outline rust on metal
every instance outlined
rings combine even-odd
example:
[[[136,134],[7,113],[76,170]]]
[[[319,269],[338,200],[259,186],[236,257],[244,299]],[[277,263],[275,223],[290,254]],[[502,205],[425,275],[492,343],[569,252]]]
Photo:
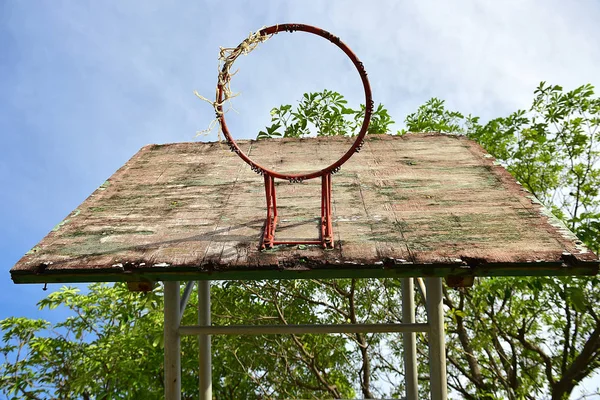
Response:
[[[277,245],[296,245],[319,244],[326,248],[334,248],[331,198],[332,182],[332,174],[340,170],[341,166],[350,159],[350,157],[361,149],[367,132],[373,110],[374,104],[366,71],[363,64],[348,46],[336,36],[322,29],[313,26],[302,24],[281,24],[264,28],[259,32],[261,36],[265,37],[282,32],[307,32],[325,38],[338,47],[348,56],[359,73],[364,89],[366,109],[361,128],[346,152],[337,160],[327,167],[320,170],[308,172],[283,173],[267,167],[258,163],[254,160],[237,145],[227,126],[223,109],[228,82],[219,78],[217,85],[217,97],[215,101],[217,117],[230,150],[237,155],[248,164],[254,172],[264,176],[265,191],[267,204],[267,214],[264,225],[264,232],[260,245],[261,249],[269,249]],[[278,216],[274,178],[284,179],[292,183],[301,183],[306,180],[317,178],[321,178],[321,209],[320,240],[275,240],[275,232],[278,221]],[[227,75],[231,65],[224,64],[220,76]]]
[[[157,282],[142,281],[128,281],[127,284],[128,290],[132,292],[141,292],[145,293],[149,292],[153,290],[157,287]]]
[[[403,136],[368,135],[362,151],[346,163],[336,176],[331,199],[336,246],[329,250],[317,245],[274,246],[272,250],[260,251],[256,245],[263,233],[265,203],[264,184],[235,154],[224,152],[220,143],[183,143],[146,146],[113,175],[13,267],[10,274],[16,283],[185,280],[433,276],[549,275],[595,274],[600,260],[552,216],[477,144],[462,137],[433,134],[411,134]],[[308,171],[317,163],[327,163],[350,144],[353,138],[331,137],[321,138],[238,141],[245,152],[260,159],[270,168],[286,164],[291,170]],[[319,198],[322,182],[309,180],[299,184],[275,181],[278,197],[278,236],[295,240],[310,239],[320,223]]]
[[[447,276],[445,279],[447,287],[458,288],[472,287],[474,283],[474,276]]]

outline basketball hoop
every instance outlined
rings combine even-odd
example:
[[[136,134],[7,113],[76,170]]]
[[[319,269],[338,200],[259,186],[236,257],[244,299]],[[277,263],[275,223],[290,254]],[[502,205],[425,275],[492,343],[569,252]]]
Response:
[[[248,45],[248,38],[237,47],[237,55],[224,64],[219,75],[216,100],[214,104],[217,118],[230,150],[235,153],[249,165],[253,171],[264,177],[267,206],[267,214],[261,248],[270,248],[275,245],[318,244],[322,245],[326,248],[334,248],[331,199],[332,185],[332,175],[339,171],[341,167],[352,155],[360,150],[367,132],[374,106],[370,86],[364,66],[351,49],[336,36],[319,28],[302,24],[281,24],[261,29],[258,33],[250,36],[256,42],[264,41],[272,35],[285,31],[290,32],[301,31],[321,36],[337,46],[349,57],[359,74],[364,87],[365,99],[365,115],[360,131],[348,151],[332,164],[323,169],[307,173],[283,173],[268,169],[253,160],[241,151],[228,129],[223,109],[223,104],[229,97],[229,84],[232,75],[229,71],[234,60]],[[287,180],[291,183],[296,183],[320,177],[322,181],[321,188],[321,225],[320,240],[310,241],[276,241],[274,237],[278,217],[274,178]]]

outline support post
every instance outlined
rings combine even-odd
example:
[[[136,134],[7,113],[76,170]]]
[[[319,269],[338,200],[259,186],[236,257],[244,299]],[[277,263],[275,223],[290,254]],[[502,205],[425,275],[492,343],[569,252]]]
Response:
[[[178,330],[180,322],[180,286],[178,281],[164,282],[164,374],[165,400],[181,400],[181,362],[180,339]]]
[[[198,334],[199,346],[199,400],[212,400],[212,377],[211,346],[211,336],[207,334]],[[211,326],[211,309],[210,284],[209,280],[198,281],[198,322],[199,326]]]
[[[428,322],[430,326],[429,339],[429,354],[430,372],[431,394],[431,400],[447,400],[447,379],[445,345],[444,314],[443,305],[442,278],[436,277],[432,278],[426,278],[427,294],[427,308]]]
[[[416,348],[416,334],[413,332],[405,332],[403,335],[405,380],[406,399],[418,400],[418,379]],[[415,324],[415,319],[414,288],[413,278],[402,278],[402,324]]]

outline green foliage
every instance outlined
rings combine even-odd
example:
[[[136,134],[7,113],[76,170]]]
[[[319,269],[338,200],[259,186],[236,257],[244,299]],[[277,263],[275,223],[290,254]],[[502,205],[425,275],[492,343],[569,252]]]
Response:
[[[600,367],[600,319],[594,307],[600,299],[599,278],[548,277],[544,278],[496,278],[480,279],[472,289],[445,293],[445,303],[450,307],[447,344],[451,387],[465,398],[487,398],[534,399],[550,396],[554,399],[566,399],[576,385]],[[506,117],[496,118],[483,125],[476,118],[445,110],[443,101],[434,98],[406,118],[407,130],[412,131],[437,131],[466,135],[479,143],[511,172],[519,182],[574,231],[587,246],[598,253],[600,248],[600,99],[594,97],[593,87],[587,84],[566,93],[560,86],[548,85],[543,81],[535,91],[533,103],[529,110],[519,110]]]
[[[462,312],[455,323],[448,325],[448,356],[452,387],[465,397],[492,394],[494,398],[525,399],[536,399],[548,396],[558,399],[567,398],[577,384],[598,367],[598,317],[593,307],[600,299],[597,277],[582,279],[568,277],[560,278],[550,277],[530,278],[508,278],[480,279],[472,289],[445,293],[445,303],[453,310]],[[464,384],[464,376],[469,376],[469,384]]]
[[[599,277],[480,278],[473,288],[444,292],[447,332],[447,353],[450,388],[464,399],[566,399],[580,381],[600,368],[600,318],[596,306],[600,301]],[[40,302],[41,309],[68,308],[73,315],[59,323],[13,317],[0,321],[4,361],[0,368],[0,393],[10,399],[29,398],[162,399],[162,288],[143,295],[128,292],[124,285],[93,284],[85,295],[72,288],[64,288]],[[481,124],[479,118],[445,110],[444,101],[433,98],[406,119],[408,131],[438,131],[465,135],[479,142],[556,215],[578,234],[587,246],[599,251],[600,215],[598,196],[599,181],[600,103],[589,84],[565,93],[561,87],[542,84],[536,90],[532,108]],[[356,334],[350,335],[213,336],[213,388],[216,399],[398,397],[403,395],[402,347],[399,335]],[[344,279],[340,280],[299,280],[256,282],[219,282],[212,285],[212,311],[214,325],[248,324],[359,323],[401,321],[401,296],[398,279]],[[295,111],[290,104],[272,110],[272,125],[258,137],[298,137],[312,133],[323,135],[352,134],[359,126],[364,110],[347,109],[345,99],[333,91],[306,94]],[[193,336],[182,339],[182,379],[183,399],[197,398],[197,341]],[[377,107],[368,133],[386,133],[393,122],[382,104]],[[419,333],[420,367],[426,377],[427,336]],[[194,295],[183,317],[183,324],[196,324]],[[418,298],[418,321],[425,313],[422,299]],[[420,381],[424,397],[428,382]]]
[[[82,295],[77,289],[64,287],[59,291],[51,294],[39,303],[41,309],[67,308],[74,314],[61,322],[52,325],[45,321],[20,318],[9,318],[0,322],[4,334],[1,352],[5,354],[5,361],[0,369],[0,392],[12,398],[83,398],[116,399],[161,398],[160,392],[151,389],[162,386],[161,369],[162,352],[153,345],[162,335],[162,300],[157,292],[141,296],[131,293],[122,284],[111,287],[93,283],[88,294]]]
[[[9,318],[2,321],[4,362],[0,368],[0,393],[10,398],[42,398],[157,399],[163,396],[162,375],[162,287],[147,294],[130,293],[123,284],[108,285],[92,284],[84,295],[76,289],[65,287],[38,303],[41,308],[68,308],[74,315],[57,324],[23,318]],[[213,381],[213,393],[218,399],[258,398],[355,398],[359,394],[385,396],[375,383],[381,376],[390,376],[392,381],[399,381],[400,361],[383,351],[398,339],[377,335],[303,335],[213,336],[213,376],[221,378]],[[244,324],[358,323],[384,321],[399,322],[398,306],[400,302],[398,285],[392,280],[346,280],[333,281],[302,280],[298,281],[238,282],[212,283],[212,323],[220,325]],[[182,390],[184,399],[197,398],[197,341],[195,337],[184,337],[182,341]],[[183,324],[196,324],[197,299],[192,296],[183,317]],[[402,390],[399,383],[395,390]]]
[[[597,223],[600,217],[598,190],[600,186],[599,146],[600,138],[600,99],[592,97],[594,93],[592,85],[585,85],[564,94],[562,87],[546,85],[543,81],[536,90],[533,104],[528,112],[520,110],[506,118],[499,118],[469,135],[489,149],[491,153],[506,164],[510,172],[530,191],[544,203],[558,211],[558,217],[563,219],[572,230],[577,230],[590,247],[598,249],[594,239],[598,237]]]
[[[402,130],[401,133],[404,134],[409,131],[413,132],[435,132],[463,134],[473,125],[478,123],[479,118],[470,115],[465,118],[460,112],[446,110],[444,106],[445,101],[435,98],[430,98],[424,105],[420,106],[416,112],[408,115],[405,120],[408,130]]]
[[[226,382],[219,382],[217,398],[325,398],[388,397],[403,389],[401,382],[401,360],[385,350],[398,340],[398,335],[353,334],[349,335],[282,335],[213,337],[213,357],[220,362],[215,365],[214,376],[228,377]],[[343,279],[339,280],[298,280],[231,282],[215,283],[212,288],[213,323],[222,325],[245,324],[299,324],[399,322],[400,292],[395,280]],[[380,384],[386,379],[397,384],[390,391]]]
[[[48,322],[41,320],[31,320],[24,318],[11,317],[4,320],[0,321],[0,327],[3,332],[3,344],[0,350],[6,358],[10,354],[15,358],[13,362],[3,364],[0,379],[0,387],[2,387],[5,394],[16,399],[20,393],[25,393],[25,390],[32,395],[36,397],[44,392],[42,384],[46,381],[45,377],[40,375],[36,369],[36,365],[40,358],[36,353],[44,353],[46,349],[46,344],[44,339],[36,336],[40,331],[47,328]],[[26,345],[33,349],[34,354],[28,354]],[[39,386],[26,389],[31,386],[31,382],[35,382]]]
[[[304,94],[296,109],[289,105],[282,105],[271,110],[271,120],[272,124],[258,134],[257,139],[288,137],[296,138],[309,135],[314,132],[318,136],[357,135],[364,120],[365,106],[361,105],[359,111],[347,107],[347,102],[341,94],[326,89],[321,92],[308,93]],[[384,106],[380,103],[373,112],[369,127],[367,131],[368,134],[383,134],[388,133],[389,126],[394,123]]]

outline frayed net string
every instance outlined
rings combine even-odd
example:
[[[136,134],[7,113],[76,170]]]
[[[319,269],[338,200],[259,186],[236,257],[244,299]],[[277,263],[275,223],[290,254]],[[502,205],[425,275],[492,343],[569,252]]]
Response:
[[[238,72],[237,70],[233,73],[230,72],[232,66],[236,59],[241,55],[247,55],[258,47],[259,44],[269,39],[273,35],[262,35],[258,32],[251,32],[250,35],[235,48],[226,48],[220,47],[219,58],[219,68],[218,81],[214,102],[201,95],[196,91],[193,92],[198,98],[211,104],[215,111],[217,118],[211,121],[207,129],[197,132],[196,136],[207,135],[219,124],[218,138],[220,142],[222,139],[222,130],[220,126],[218,117],[233,108],[230,101],[240,93],[233,93],[231,89],[231,78]],[[218,100],[220,86],[223,92],[223,99],[219,104]],[[224,112],[222,107],[225,102],[229,102],[229,108]]]

